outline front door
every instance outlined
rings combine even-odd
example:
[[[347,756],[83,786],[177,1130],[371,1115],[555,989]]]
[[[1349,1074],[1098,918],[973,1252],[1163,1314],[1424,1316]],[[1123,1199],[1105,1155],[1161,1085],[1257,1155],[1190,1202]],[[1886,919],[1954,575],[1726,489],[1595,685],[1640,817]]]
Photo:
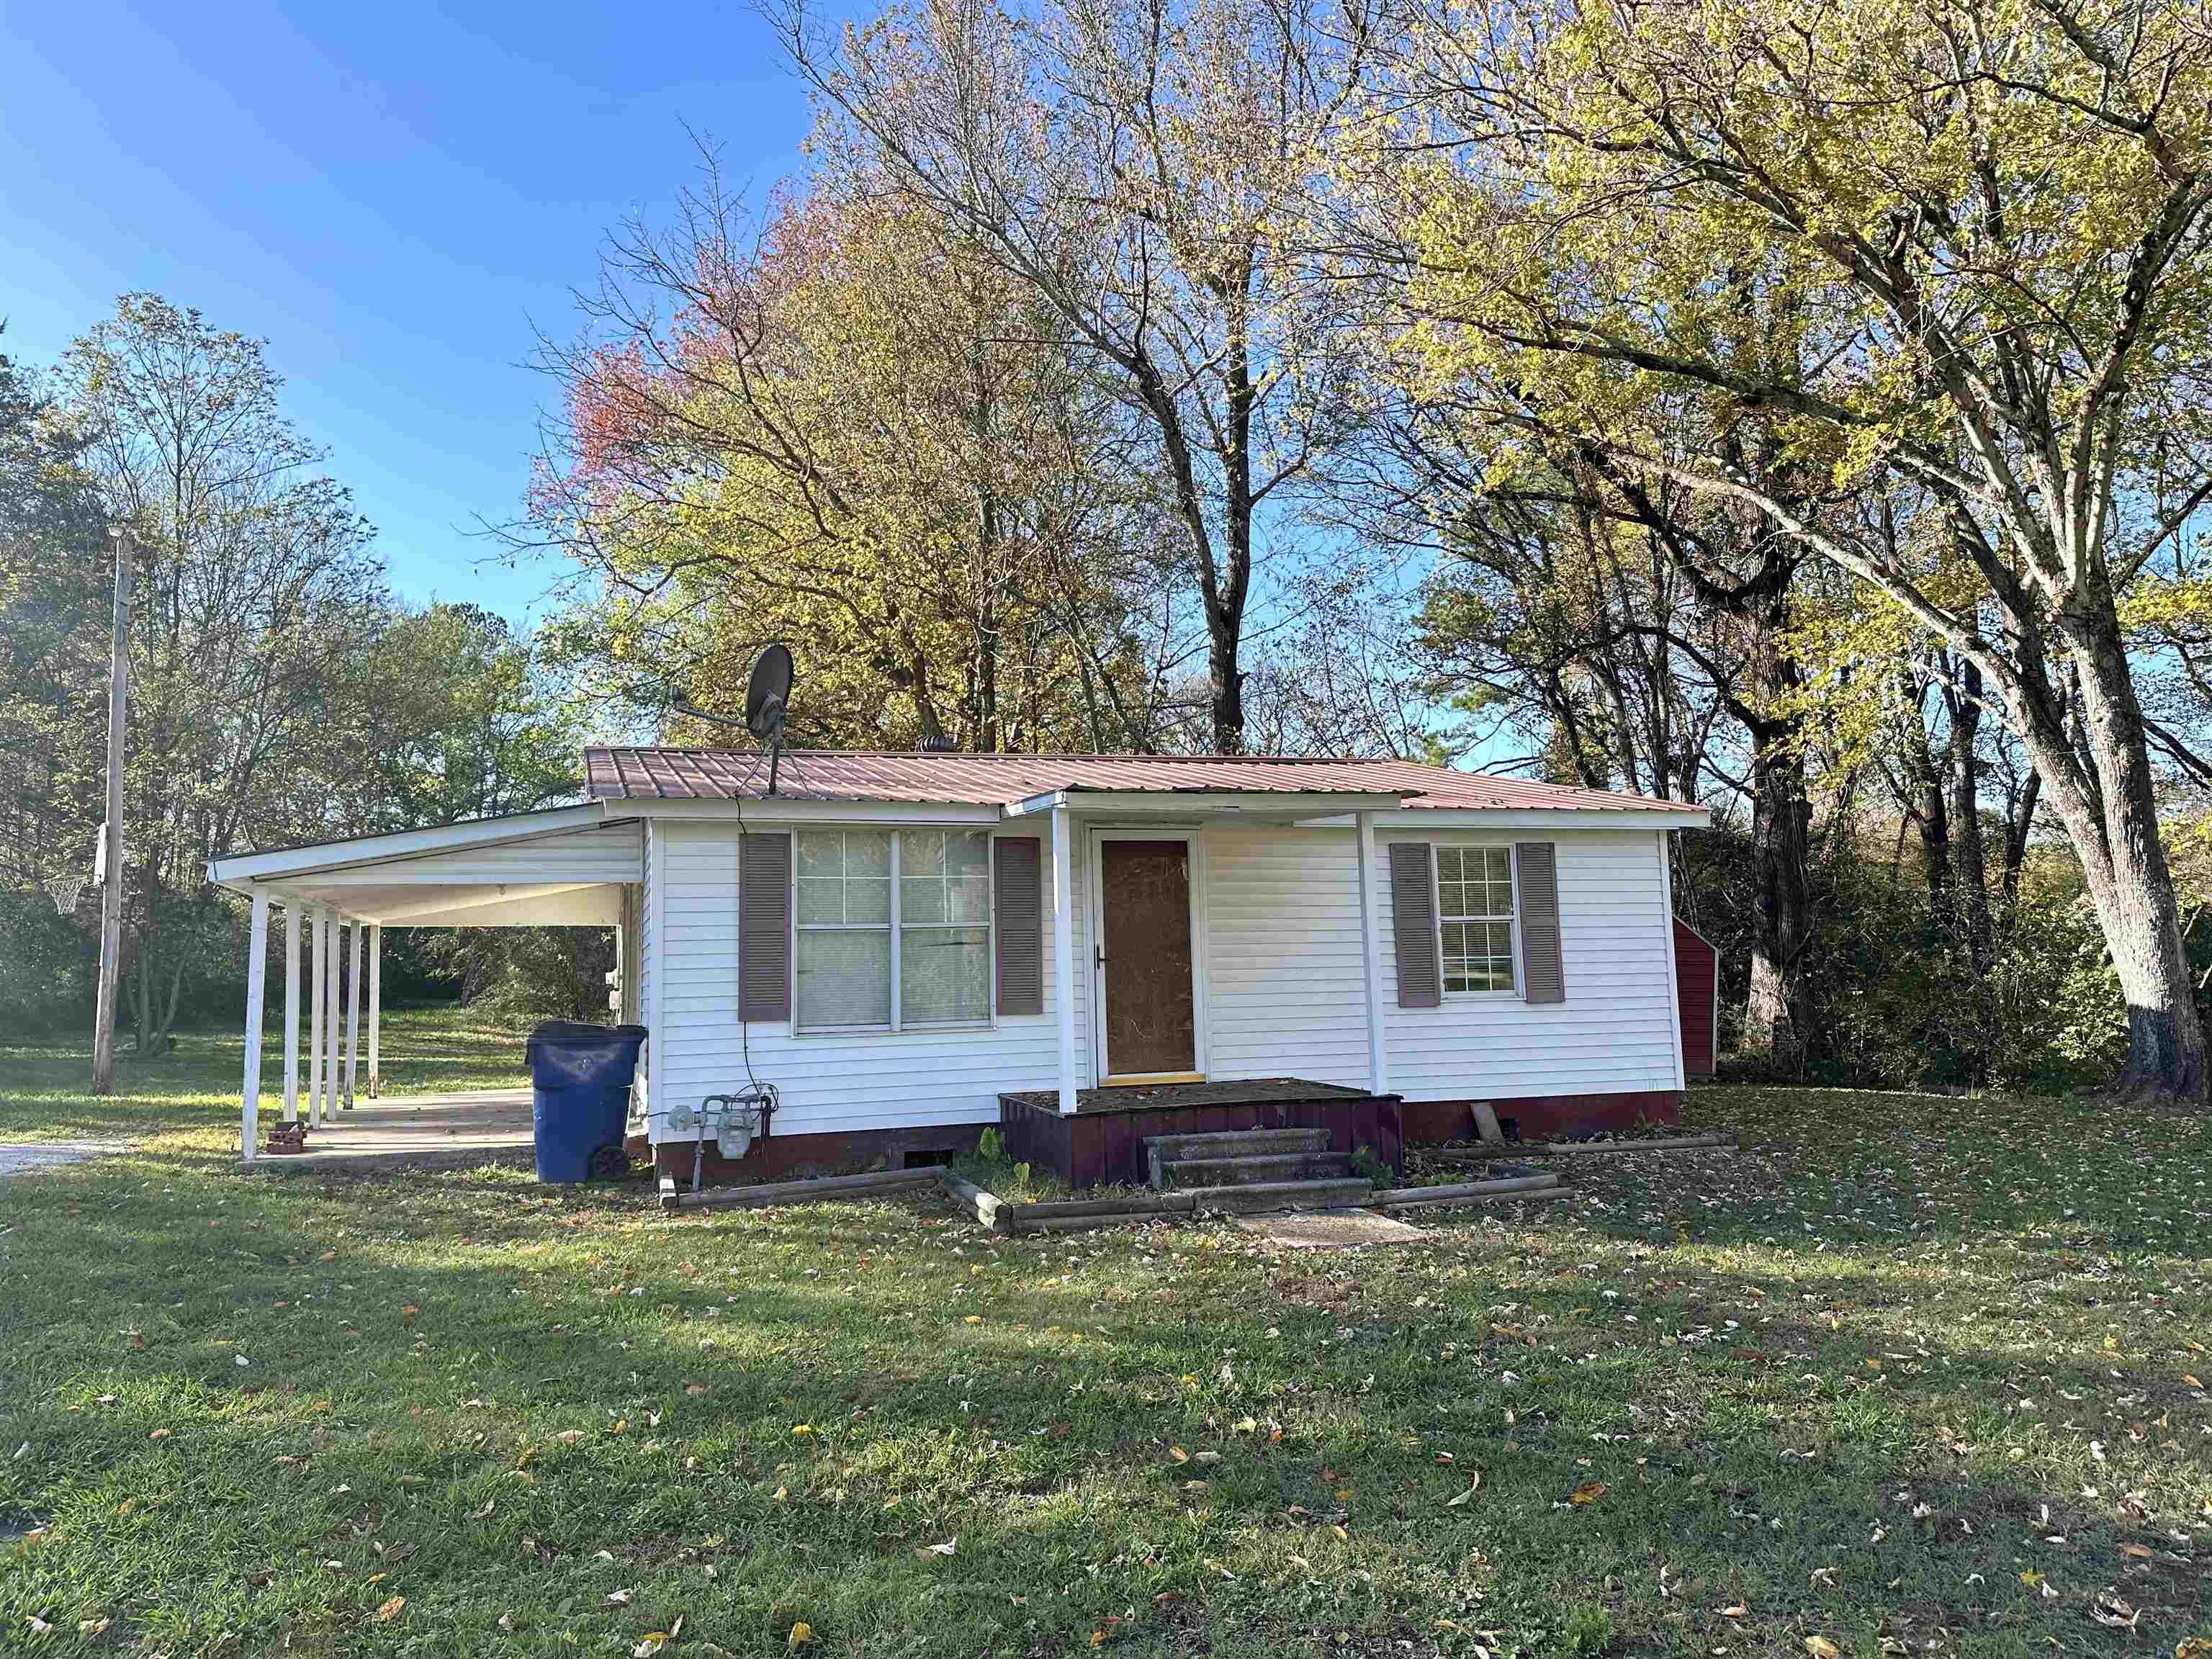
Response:
[[[1097,943],[1094,948],[1101,1000],[1102,1075],[1108,1079],[1192,1075],[1199,1070],[1193,951],[1191,843],[1188,838],[1102,836],[1096,841]]]

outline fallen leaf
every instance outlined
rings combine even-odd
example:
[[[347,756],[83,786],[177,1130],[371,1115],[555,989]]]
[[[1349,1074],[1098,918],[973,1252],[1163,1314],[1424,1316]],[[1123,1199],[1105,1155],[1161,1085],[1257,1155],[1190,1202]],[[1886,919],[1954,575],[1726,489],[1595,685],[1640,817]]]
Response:
[[[1595,1502],[1604,1495],[1607,1489],[1603,1481],[1592,1481],[1577,1488],[1570,1495],[1570,1502],[1577,1505],[1586,1505]]]
[[[1746,1617],[1748,1612],[1747,1606],[1738,1601],[1718,1609],[1720,1616],[1734,1619]]]
[[[400,1311],[403,1322],[412,1322],[419,1313],[419,1305],[411,1304],[404,1305]]]
[[[494,1511],[495,1505],[495,1498],[489,1498],[481,1509],[472,1512],[471,1519],[482,1519],[489,1516]]]
[[[1465,1504],[1474,1497],[1480,1486],[1480,1477],[1479,1471],[1474,1473],[1469,1484],[1457,1494],[1447,1501],[1446,1507],[1456,1507]]]
[[[1814,1659],[1841,1659],[1840,1650],[1829,1639],[1820,1634],[1804,1638],[1803,1645]]]
[[[917,1554],[924,1556],[933,1555],[951,1557],[956,1553],[957,1537],[943,1543],[928,1546],[917,1551]]]
[[[170,1437],[172,1431],[165,1426],[150,1431],[149,1437],[149,1440],[158,1440]]]
[[[404,1596],[393,1595],[380,1605],[373,1616],[375,1622],[383,1623],[391,1621],[403,1608],[405,1603]]]
[[[787,1638],[787,1647],[795,1648],[813,1643],[815,1637],[810,1624],[800,1620],[793,1626]]]
[[[1188,1462],[1190,1455],[1181,1445],[1170,1445],[1167,1450],[1171,1461],[1179,1464]]]
[[[632,1650],[632,1659],[650,1659],[661,1650],[670,1638],[668,1632],[648,1632]]]

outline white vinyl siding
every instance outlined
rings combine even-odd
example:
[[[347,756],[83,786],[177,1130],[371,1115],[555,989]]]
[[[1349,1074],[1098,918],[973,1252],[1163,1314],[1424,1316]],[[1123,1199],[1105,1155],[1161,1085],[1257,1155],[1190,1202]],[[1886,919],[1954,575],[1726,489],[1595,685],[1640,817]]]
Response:
[[[1224,1080],[1282,1075],[1366,1087],[1368,1055],[1355,848],[1349,831],[1237,828],[1205,833],[1208,1076]]]
[[[1515,995],[1461,995],[1435,1008],[1398,1008],[1385,858],[1375,861],[1389,1088],[1412,1100],[1442,1100],[1670,1090],[1679,1087],[1668,909],[1658,830],[1554,831],[1567,1001],[1534,1007]],[[1208,827],[1200,835],[1207,1073],[1221,1079],[1286,1075],[1354,1086],[1369,1085],[1356,858],[1352,831],[1237,825]],[[798,1133],[997,1121],[999,1092],[1057,1088],[1057,984],[1053,963],[1051,841],[1042,842],[1043,1012],[985,1025],[794,1033],[790,1021],[754,1023],[748,1032],[752,1073],[782,1091],[776,1132]],[[737,856],[734,826],[679,822],[655,825],[665,885],[659,907],[666,937],[647,939],[647,1006],[658,998],[654,1085],[660,1107],[731,1090],[746,1080],[746,1053],[737,1018]],[[1091,939],[1084,834],[1077,833],[1074,933],[1078,1086],[1091,1085]],[[1385,832],[1383,840],[1427,840],[1440,846],[1499,845],[1497,835]]]
[[[1395,962],[1386,944],[1382,968],[1389,1086],[1409,1099],[1503,1099],[1521,1097],[1675,1090],[1679,1054],[1671,979],[1671,920],[1662,852],[1663,831],[1627,830],[1516,833],[1518,839],[1545,838],[1555,847],[1565,1001],[1534,1006],[1517,996],[1448,996],[1440,1008],[1397,1007]],[[1387,840],[1429,840],[1439,846],[1495,842],[1494,836],[1389,833]]]
[[[387,864],[323,873],[308,879],[323,885],[446,884],[573,884],[639,882],[643,877],[644,826],[635,822],[537,836],[420,855]]]
[[[951,1124],[996,1123],[1000,1091],[1056,1090],[1058,1082],[1057,994],[1050,941],[1053,924],[1050,840],[1041,847],[1043,1006],[1039,1015],[999,1017],[994,1024],[924,1025],[900,1030],[794,1031],[791,1021],[756,1022],[742,1031],[737,1016],[738,858],[735,825],[678,822],[655,824],[665,843],[667,933],[658,963],[663,1011],[662,1060],[654,1078],[661,1105],[688,1104],[744,1084],[749,1048],[752,1073],[777,1085],[782,1097],[774,1131],[793,1134]],[[1087,1000],[1078,976],[1078,1077],[1090,1084]],[[1090,961],[1090,931],[1079,908],[1074,921],[1076,961]]]

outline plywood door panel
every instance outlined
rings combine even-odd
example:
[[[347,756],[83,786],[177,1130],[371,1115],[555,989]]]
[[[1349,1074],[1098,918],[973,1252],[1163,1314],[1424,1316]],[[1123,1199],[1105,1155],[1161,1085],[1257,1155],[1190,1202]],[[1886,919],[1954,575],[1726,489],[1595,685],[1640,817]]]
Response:
[[[1184,840],[1128,840],[1115,838],[1099,842],[1106,1060],[1115,1076],[1188,1073],[1196,1067],[1196,1034],[1190,913],[1190,845]]]

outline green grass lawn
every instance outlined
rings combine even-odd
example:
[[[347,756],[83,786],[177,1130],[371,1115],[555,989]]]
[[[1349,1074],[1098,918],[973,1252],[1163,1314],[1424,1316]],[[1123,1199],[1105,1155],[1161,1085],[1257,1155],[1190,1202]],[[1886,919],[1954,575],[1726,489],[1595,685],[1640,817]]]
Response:
[[[356,1179],[240,1174],[225,1164],[224,1051],[194,1042],[171,1067],[127,1071],[124,1103],[76,1099],[70,1061],[0,1054],[0,1136],[146,1133],[131,1153],[0,1185],[0,1535],[40,1534],[0,1547],[0,1646],[33,1652],[544,1654],[825,1653],[1638,1654],[2171,1653],[2212,1628],[2212,1125],[2169,1118],[2118,1127],[2065,1103],[1729,1089],[1693,1095],[1691,1126],[1741,1131],[1746,1151],[1578,1161],[1576,1199],[1536,1209],[1421,1217],[1425,1242],[1400,1252],[1273,1253],[1229,1224],[1170,1225],[1042,1239],[988,1236],[931,1197],[666,1218],[641,1186],[586,1193],[536,1187],[519,1170]],[[514,1039],[425,1019],[423,1080],[511,1077]]]
[[[0,1141],[100,1141],[160,1135],[164,1150],[237,1151],[243,1056],[241,1031],[185,1033],[173,1053],[140,1060],[132,1053],[127,1031],[118,1044],[116,1095],[104,1098],[88,1096],[89,1053],[82,1044],[0,1045]],[[522,1033],[456,1009],[386,1010],[379,1038],[383,1092],[394,1094],[526,1085]],[[264,1036],[262,1111],[282,1115],[283,1030],[272,1024]],[[357,1086],[367,1092],[366,1026],[362,1031]],[[307,1029],[302,1016],[302,1089],[306,1087]]]

